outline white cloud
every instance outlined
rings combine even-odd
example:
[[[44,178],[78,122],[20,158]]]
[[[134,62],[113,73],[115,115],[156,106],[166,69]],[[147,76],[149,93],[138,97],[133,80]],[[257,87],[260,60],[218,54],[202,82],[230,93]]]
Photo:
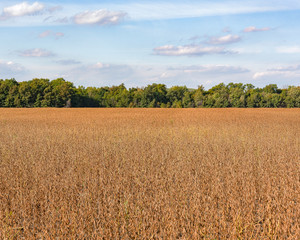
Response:
[[[222,82],[247,82],[252,76],[250,70],[243,67],[238,66],[224,65],[199,65],[181,66],[177,66],[169,67],[163,70],[160,75],[158,75],[156,81],[165,83],[166,82],[172,85],[187,85],[193,87],[200,85],[210,86]]]
[[[170,67],[160,75],[160,78],[165,79],[176,78],[179,76],[189,76],[189,78],[193,76],[207,76],[232,75],[251,72],[248,69],[236,66],[222,65],[194,65],[192,66],[174,67]]]
[[[273,0],[264,0],[263,3],[259,0],[247,0],[242,3],[238,0],[217,1],[201,0],[179,1],[164,0],[160,1],[116,1],[101,1],[95,2],[91,5],[83,1],[76,1],[68,3],[60,3],[60,7],[53,4],[60,1],[42,1],[42,3],[37,1],[31,4],[25,1],[21,3],[5,8],[6,16],[4,16],[4,12],[0,15],[0,19],[4,20],[10,16],[11,17],[16,15],[20,16],[36,14],[40,12],[47,14],[46,18],[51,17],[58,20],[50,22],[53,24],[70,23],[70,20],[76,21],[80,24],[98,24],[113,23],[120,22],[127,13],[132,21],[147,20],[176,19],[183,18],[190,18],[208,16],[217,16],[237,14],[242,14],[266,12],[294,10],[300,9],[300,4],[299,0],[295,0],[277,1],[275,5]],[[24,21],[7,22],[0,24],[12,26],[43,25],[43,20],[36,18]],[[103,21],[99,19],[99,11],[110,12],[106,10],[94,10],[104,8],[113,10],[109,13],[114,13],[111,19]],[[82,12],[86,7],[90,7],[90,11]],[[0,6],[3,8],[4,3],[0,2]],[[10,2],[7,0],[3,2]]]
[[[91,5],[83,1],[76,1],[68,3],[61,3],[57,7],[53,1],[46,1],[30,3],[25,1],[21,3],[5,8],[8,15],[4,16],[4,8],[2,16],[0,14],[0,20],[17,15],[20,16],[36,14],[40,12],[47,15],[46,18],[51,17],[58,20],[50,23],[52,24],[70,23],[71,19],[79,24],[110,24],[119,23],[127,14],[132,21],[188,18],[208,16],[217,16],[237,14],[244,14],[262,12],[283,11],[300,9],[300,4],[299,0],[289,0],[274,4],[274,0],[266,0],[262,3],[258,0],[245,0],[241,5],[239,0],[217,1],[211,1],[207,0],[199,1],[195,0],[185,1],[178,1],[164,0],[162,1],[118,1],[118,4],[114,1],[106,1],[96,2]],[[1,23],[11,26],[43,25],[43,20],[37,18],[33,20],[9,22]],[[99,11],[106,11],[106,13],[113,13],[113,16],[107,18],[103,22],[99,16]],[[82,11],[88,6],[90,11]],[[97,9],[111,9],[111,11],[105,10],[94,10]],[[4,3],[1,1],[0,6],[3,7]]]
[[[233,74],[244,73],[249,72],[249,70],[245,68],[232,66],[226,65],[201,65],[197,66],[191,66],[180,68],[183,72],[188,73],[211,73],[226,73]]]
[[[187,18],[209,16],[217,16],[224,15],[241,14],[265,12],[280,11],[300,9],[300,4],[299,0],[292,0],[277,2],[274,5],[274,0],[264,0],[263,3],[259,0],[247,0],[242,2],[239,0],[215,1],[204,0],[176,1],[169,1],[164,0],[160,1],[142,1],[138,2],[134,1],[131,3],[111,4],[116,8],[125,10],[133,20],[166,19]]]
[[[213,37],[207,42],[210,44],[216,45],[223,44],[229,44],[233,43],[238,42],[241,40],[241,37],[237,35],[232,35],[230,34],[225,36],[219,37]]]
[[[177,76],[179,74],[177,72],[173,71],[165,71],[167,72],[163,72],[160,76],[161,79],[173,78]]]
[[[288,53],[286,54],[300,53],[300,46],[294,45],[296,46],[280,46],[276,48],[276,51],[279,53]]]
[[[25,71],[24,67],[22,65],[15,63],[11,61],[6,61],[0,60],[0,71],[2,75],[11,75],[7,77],[13,77],[12,73],[13,74],[21,73]]]
[[[54,53],[51,52],[44,49],[36,48],[34,49],[30,49],[22,51],[19,52],[19,55],[25,57],[49,57],[54,56]]]
[[[99,10],[93,11],[86,11],[78,14],[73,17],[73,19],[74,23],[79,24],[103,25],[116,24],[117,24],[123,20],[127,14],[125,12],[115,11],[110,11],[103,9]]]
[[[258,72],[254,74],[253,79],[262,79],[272,77],[276,77],[293,78],[299,78],[300,76],[300,72],[281,71],[280,71],[268,71],[264,72]]]
[[[28,2],[22,2],[22,3],[7,7],[3,9],[2,18],[19,17],[29,15],[33,15],[39,13],[44,10],[45,7],[44,4],[42,4],[38,2],[34,2],[33,4],[29,4]]]
[[[136,65],[116,64],[109,62],[96,62],[92,64],[79,63],[75,65],[71,63],[75,60],[65,60],[57,63],[66,63],[66,65],[63,64],[52,67],[50,73],[46,66],[41,67],[37,66],[36,69],[31,69],[31,75],[20,75],[24,80],[36,77],[46,77],[51,79],[64,76],[66,80],[71,81],[77,86],[81,85],[86,86],[110,86],[125,83],[126,87],[146,86],[155,82],[163,83],[170,87],[176,85],[184,85],[195,88],[199,85],[203,85],[207,87],[223,82],[240,82],[249,83],[252,78],[253,74],[241,66],[221,65],[170,65],[168,66],[160,64],[148,65],[140,64]]]
[[[198,45],[188,45],[180,46],[166,45],[164,46],[158,47],[153,49],[155,54],[157,55],[172,56],[198,56],[214,54],[220,54],[235,53],[233,52],[225,49],[221,47],[205,47]]]
[[[263,52],[263,49],[258,47],[253,47],[249,46],[246,48],[244,47],[232,48],[232,51],[235,51],[241,54],[258,54]]]
[[[106,64],[99,62],[97,63],[96,64],[91,66],[92,68],[99,69],[108,68],[111,66],[108,64]]]
[[[65,74],[69,76],[69,77],[75,85],[92,86],[106,86],[117,85],[123,83],[125,83],[127,86],[131,81],[137,83],[133,79],[141,79],[143,78],[134,77],[136,73],[131,66],[127,65],[122,65],[103,63],[98,62],[94,64],[88,65],[83,64],[66,71]]]
[[[300,71],[300,64],[298,65],[291,66],[277,67],[269,70],[272,71]]]
[[[283,74],[278,71],[268,71],[264,72],[258,72],[253,75],[253,79],[258,79],[266,77],[275,76],[281,74]]]
[[[270,77],[274,77],[274,78],[278,77],[285,78],[297,78],[297,80],[300,76],[300,65],[295,65],[291,66],[285,66],[277,67],[269,69],[266,71],[258,72],[253,75],[253,79],[262,79]]]
[[[246,27],[244,30],[244,32],[259,32],[268,31],[272,29],[268,27],[261,28],[257,28],[254,26],[248,26],[250,27]]]

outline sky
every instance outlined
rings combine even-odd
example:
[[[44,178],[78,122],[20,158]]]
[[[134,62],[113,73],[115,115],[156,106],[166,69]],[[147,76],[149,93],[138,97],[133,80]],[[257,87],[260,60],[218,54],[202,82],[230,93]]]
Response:
[[[0,0],[0,79],[14,78],[18,81],[26,81],[36,78],[56,79],[61,77],[77,86],[112,86],[124,83],[126,87],[142,87],[154,83],[163,83],[169,87],[177,85],[193,88],[202,85],[207,89],[222,82],[226,84],[231,82],[250,83],[257,87],[262,87],[268,84],[276,84],[280,87],[286,87],[291,85],[300,86],[300,0],[191,0],[187,1],[181,0],[121,0],[88,0],[82,1],[76,0],[28,1]]]

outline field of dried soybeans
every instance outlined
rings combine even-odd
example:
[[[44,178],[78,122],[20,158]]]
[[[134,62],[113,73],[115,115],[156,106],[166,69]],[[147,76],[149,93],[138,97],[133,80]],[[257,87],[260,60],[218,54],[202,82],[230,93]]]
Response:
[[[0,109],[0,239],[300,239],[300,109]]]

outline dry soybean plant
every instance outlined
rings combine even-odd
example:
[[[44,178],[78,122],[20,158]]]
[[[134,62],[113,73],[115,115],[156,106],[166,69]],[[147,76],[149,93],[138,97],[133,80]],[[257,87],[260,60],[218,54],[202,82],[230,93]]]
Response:
[[[294,239],[300,239],[300,109],[0,109],[0,239]]]

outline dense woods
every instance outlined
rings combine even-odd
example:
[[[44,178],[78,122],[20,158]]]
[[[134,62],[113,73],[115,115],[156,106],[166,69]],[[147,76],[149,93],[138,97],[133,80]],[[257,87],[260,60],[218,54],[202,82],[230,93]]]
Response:
[[[158,84],[154,83],[142,88],[127,88],[122,84],[118,86],[107,87],[75,87],[73,83],[60,78],[51,81],[48,79],[34,79],[29,81],[19,82],[14,79],[0,80],[0,107],[129,107],[164,108],[192,108],[196,107],[213,108],[235,107],[236,108],[257,108],[261,107],[266,108],[286,108],[300,107],[300,86],[292,86],[282,89],[278,88],[276,84],[270,84],[262,88],[257,88],[251,84],[233,83],[226,84],[222,83],[213,87],[206,91],[202,85],[195,89],[190,89],[185,86],[175,86],[168,88],[163,84]]]

